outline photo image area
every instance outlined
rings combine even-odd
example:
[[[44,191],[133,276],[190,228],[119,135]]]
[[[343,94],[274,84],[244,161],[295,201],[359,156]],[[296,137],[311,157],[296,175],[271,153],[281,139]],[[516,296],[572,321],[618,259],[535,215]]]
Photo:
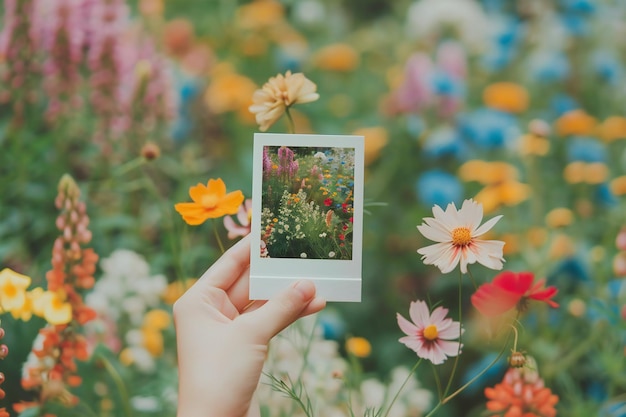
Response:
[[[355,148],[292,146],[263,146],[263,164],[261,227],[263,245],[261,256],[275,258],[332,259],[339,260],[352,258],[354,199],[354,172]]]

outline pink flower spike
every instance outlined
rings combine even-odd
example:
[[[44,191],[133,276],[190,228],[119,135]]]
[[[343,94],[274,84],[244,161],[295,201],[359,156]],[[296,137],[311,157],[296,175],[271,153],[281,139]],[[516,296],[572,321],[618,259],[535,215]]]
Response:
[[[414,302],[411,302],[409,312],[412,322],[406,319],[398,313],[397,318],[398,324],[400,328],[407,336],[401,338],[398,340],[409,348],[415,351],[418,357],[429,360],[436,365],[443,363],[449,357],[458,356],[462,347],[462,343],[453,340],[459,338],[463,331],[459,322],[446,317],[448,310],[442,307],[438,307],[430,314],[428,307],[424,301],[418,300]]]

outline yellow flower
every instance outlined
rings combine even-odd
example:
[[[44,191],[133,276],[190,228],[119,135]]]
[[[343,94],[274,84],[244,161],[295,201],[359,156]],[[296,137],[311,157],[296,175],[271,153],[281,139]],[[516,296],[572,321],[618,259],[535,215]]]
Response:
[[[280,2],[273,0],[256,0],[241,6],[237,9],[236,16],[236,22],[238,26],[244,29],[257,30],[274,26],[280,23],[284,17],[284,7]]]
[[[287,71],[285,75],[279,74],[275,77],[270,78],[268,82],[264,84],[262,88],[254,92],[252,99],[254,104],[248,109],[256,115],[256,120],[261,131],[265,131],[285,113],[286,109],[295,104],[313,102],[319,98],[319,94],[316,93],[317,86],[301,73],[291,74],[291,71]]]
[[[597,123],[596,119],[588,114],[584,110],[578,109],[567,112],[564,114],[555,121],[555,127],[558,134],[562,136],[575,135],[592,135]]]
[[[622,176],[620,176],[614,179],[610,182],[610,188],[613,194],[617,196],[622,196],[626,194],[626,175]]]
[[[66,300],[65,294],[61,291],[45,291],[45,292],[37,294],[33,302],[33,309],[36,314],[44,318],[49,324],[55,325],[68,324],[72,319],[72,307]]]
[[[492,185],[488,185],[484,188],[475,196],[475,200],[483,205],[484,212],[485,214],[490,213],[498,209],[501,205],[512,206],[516,205],[526,200],[530,196],[531,189],[528,185],[515,181],[511,180]]]
[[[205,102],[210,110],[217,114],[233,111],[250,114],[247,109],[251,102],[251,97],[257,88],[256,84],[250,79],[242,75],[235,73],[231,66],[227,64],[219,64],[217,68],[213,71],[211,81],[204,95]]]
[[[320,69],[325,70],[343,72],[347,72],[355,70],[358,67],[360,59],[358,54],[352,46],[344,43],[335,43],[322,48],[316,52],[313,58],[314,64]]]
[[[362,337],[351,337],[347,339],[345,347],[347,352],[357,357],[362,358],[368,357],[371,353],[372,348],[370,342],[366,339]]]
[[[143,326],[158,330],[163,330],[167,328],[171,323],[171,319],[170,315],[167,311],[160,309],[154,309],[145,314],[143,321]]]
[[[603,163],[599,162],[591,163],[587,163],[580,161],[575,161],[570,163],[565,167],[563,175],[566,181],[571,184],[583,183],[594,184],[601,184],[608,178],[609,174],[608,167]]]
[[[239,206],[244,202],[244,195],[240,190],[234,191],[227,194],[224,182],[220,178],[209,180],[206,186],[200,183],[195,186],[190,187],[189,193],[193,201],[192,203],[179,203],[175,205],[175,209],[183,218],[186,223],[190,225],[200,225],[210,218],[216,218],[221,217],[227,214],[231,215],[237,213]]]
[[[31,284],[31,278],[25,275],[16,272],[9,268],[4,268],[0,273],[0,307],[2,310],[9,311],[17,310],[21,309],[26,301],[26,288]]]
[[[486,87],[483,93],[483,100],[486,106],[494,109],[512,113],[520,113],[526,110],[529,104],[529,94],[525,88],[517,84],[509,82],[497,82]]]
[[[520,143],[520,153],[523,155],[530,155],[545,156],[549,152],[550,148],[550,143],[548,139],[534,134],[527,134],[522,136]]]
[[[162,295],[162,298],[166,304],[173,305],[184,293],[188,289],[198,280],[196,279],[186,279],[183,284],[181,281],[175,281],[169,284],[168,285]]]
[[[557,208],[550,211],[546,216],[546,223],[548,227],[555,228],[564,227],[569,225],[573,223],[574,217],[573,212],[567,208]]]
[[[353,132],[354,135],[364,136],[364,159],[365,165],[368,165],[376,160],[380,154],[381,150],[385,147],[388,142],[388,131],[383,127],[377,126],[375,127],[362,128]]]
[[[164,348],[164,343],[163,336],[159,330],[153,328],[147,327],[142,327],[143,344],[144,348],[154,357],[158,357],[162,355]]]
[[[604,141],[610,142],[618,139],[622,139],[626,138],[626,118],[621,116],[611,116],[606,119],[599,127],[599,135]]]

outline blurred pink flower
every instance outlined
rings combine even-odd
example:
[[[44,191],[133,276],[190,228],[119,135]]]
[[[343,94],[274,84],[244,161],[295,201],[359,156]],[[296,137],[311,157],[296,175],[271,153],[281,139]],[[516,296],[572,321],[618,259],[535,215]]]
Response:
[[[449,357],[457,356],[462,348],[462,344],[452,339],[458,339],[463,331],[459,322],[446,317],[448,309],[441,307],[437,307],[431,314],[425,302],[420,300],[411,302],[409,312],[412,323],[398,313],[397,318],[398,324],[400,328],[407,336],[400,338],[399,341],[416,352],[418,357],[429,360],[436,365],[443,363]]]
[[[245,236],[251,232],[252,199],[247,199],[239,208],[239,210],[236,215],[238,223],[234,220],[232,216],[225,216],[223,221],[224,225],[228,232],[228,239],[234,239],[239,236]]]
[[[402,82],[390,95],[387,104],[389,113],[406,113],[419,112],[429,108],[435,108],[442,117],[449,117],[455,114],[461,107],[464,94],[464,86],[467,75],[467,59],[465,50],[461,44],[451,41],[440,43],[436,51],[435,62],[428,54],[420,52],[411,55],[406,63]]]
[[[83,57],[84,35],[82,8],[82,0],[43,0],[39,2],[42,25],[42,32],[41,37],[46,58],[43,65],[44,79],[44,87],[48,100],[46,115],[49,120],[54,121],[58,116],[71,114],[73,110],[81,107],[82,99],[78,93],[78,87],[80,83],[80,67]]]
[[[423,219],[424,223],[416,227],[425,237],[438,243],[417,250],[426,265],[435,265],[444,273],[451,272],[460,263],[461,273],[467,273],[467,265],[477,262],[491,269],[500,270],[503,266],[503,252],[504,242],[500,241],[479,239],[479,237],[489,231],[502,216],[496,216],[480,226],[483,216],[483,209],[481,204],[470,199],[464,201],[458,212],[454,203],[449,204],[444,212],[437,204],[433,208],[434,218],[427,217]]]

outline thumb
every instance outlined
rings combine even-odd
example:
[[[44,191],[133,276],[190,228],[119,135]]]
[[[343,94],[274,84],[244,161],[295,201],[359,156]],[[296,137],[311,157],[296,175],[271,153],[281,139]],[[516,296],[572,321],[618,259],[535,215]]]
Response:
[[[312,282],[304,280],[295,283],[267,302],[262,306],[256,310],[239,317],[241,319],[247,319],[251,320],[251,332],[255,343],[267,344],[271,338],[281,331],[300,317],[310,303],[314,300],[316,289]]]

